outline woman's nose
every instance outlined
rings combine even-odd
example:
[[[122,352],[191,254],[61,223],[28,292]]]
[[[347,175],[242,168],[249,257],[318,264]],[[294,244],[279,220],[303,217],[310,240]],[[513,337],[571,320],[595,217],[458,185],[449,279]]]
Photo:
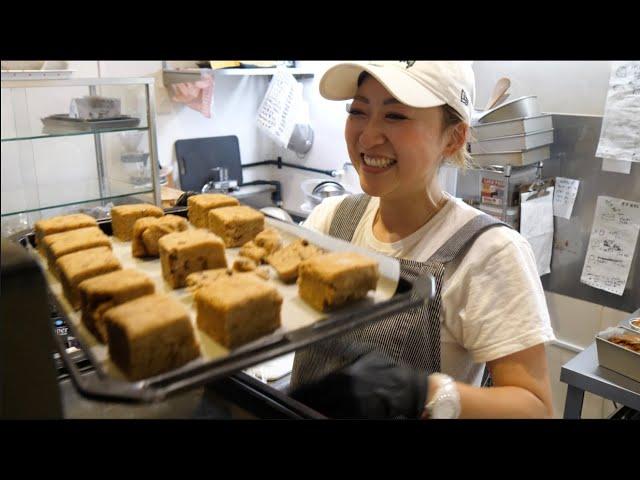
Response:
[[[366,149],[379,145],[383,144],[385,141],[385,137],[381,129],[374,120],[370,120],[364,127],[359,137],[359,142],[362,147]]]

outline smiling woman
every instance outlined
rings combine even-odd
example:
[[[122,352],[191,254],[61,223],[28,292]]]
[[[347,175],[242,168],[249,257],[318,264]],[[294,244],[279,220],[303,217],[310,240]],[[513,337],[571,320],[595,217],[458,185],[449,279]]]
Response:
[[[358,174],[364,195],[330,197],[317,206],[306,221],[305,226],[400,259],[401,275],[413,280],[419,274],[430,273],[436,281],[436,299],[428,305],[384,319],[374,324],[332,340],[296,352],[292,376],[292,395],[332,417],[387,418],[407,417],[442,418],[550,417],[552,413],[544,343],[555,339],[530,245],[516,231],[445,193],[438,183],[437,169],[447,160],[463,167],[468,157],[466,147],[475,89],[473,72],[468,62],[415,62],[344,63],[327,70],[320,83],[321,94],[331,100],[353,99],[344,130],[348,154]],[[365,344],[373,348],[372,353],[356,358],[330,354],[340,342]],[[492,374],[493,388],[479,387],[485,363]]]

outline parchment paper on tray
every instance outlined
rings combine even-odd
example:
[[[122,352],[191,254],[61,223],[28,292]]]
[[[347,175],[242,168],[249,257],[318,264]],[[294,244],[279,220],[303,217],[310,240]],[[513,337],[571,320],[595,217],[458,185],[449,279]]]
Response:
[[[269,282],[277,288],[283,298],[281,314],[281,327],[271,334],[233,350],[233,352],[242,351],[249,351],[253,348],[278,339],[284,334],[306,327],[332,315],[348,309],[364,308],[390,299],[395,293],[399,280],[400,268],[398,260],[362,248],[341,240],[267,217],[264,224],[278,230],[286,244],[303,237],[313,244],[328,251],[351,251],[370,257],[378,262],[380,277],[375,291],[370,291],[365,299],[330,313],[319,312],[308,305],[298,296],[298,288],[296,284],[287,285],[278,280],[276,271],[268,265],[270,276]],[[157,293],[164,293],[172,295],[184,304],[188,311],[200,346],[202,356],[179,369],[187,369],[191,366],[227,356],[231,352],[198,329],[196,323],[197,313],[193,293],[185,288],[173,290],[163,279],[159,258],[138,259],[131,256],[131,242],[124,242],[114,237],[110,237],[114,255],[120,260],[123,268],[135,268],[147,274],[155,284]],[[99,342],[84,326],[81,321],[81,313],[72,309],[64,296],[60,282],[47,270],[46,261],[34,248],[33,252],[38,256],[52,290],[65,310],[67,317],[85,348],[90,351],[85,351],[100,374],[118,379],[125,380],[124,375],[110,359],[107,346]],[[227,265],[231,267],[240,249],[236,248],[226,248]]]

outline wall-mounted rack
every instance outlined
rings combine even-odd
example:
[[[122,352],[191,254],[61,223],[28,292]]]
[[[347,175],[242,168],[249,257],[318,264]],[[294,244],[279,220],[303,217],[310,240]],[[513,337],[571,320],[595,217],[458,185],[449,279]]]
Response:
[[[277,157],[277,160],[268,160],[246,164],[242,164],[242,168],[250,168],[259,166],[270,165],[275,165],[279,169],[286,167],[291,168],[318,173],[333,177],[339,176],[341,170],[326,170],[303,166],[290,163],[286,162],[283,162],[281,157]]]
[[[212,73],[216,76],[272,76],[277,70],[277,68],[227,68],[214,70],[209,68],[177,69],[172,69],[168,68],[163,63],[163,82],[166,87],[171,84],[195,81],[200,78],[202,72],[208,72]],[[315,73],[311,70],[300,68],[288,68],[285,69],[297,78],[313,78]]]

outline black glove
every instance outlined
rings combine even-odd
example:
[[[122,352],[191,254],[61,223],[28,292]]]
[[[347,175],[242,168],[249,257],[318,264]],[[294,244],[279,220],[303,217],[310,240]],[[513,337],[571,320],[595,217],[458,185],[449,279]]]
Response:
[[[187,206],[188,204],[187,202],[188,198],[194,195],[198,195],[200,193],[198,192],[192,191],[189,191],[182,193],[178,199],[177,200],[175,204],[176,207],[183,206]]]
[[[393,363],[389,358],[376,352],[370,352],[360,357],[353,363],[338,372],[334,372],[314,383],[306,384],[290,393],[291,397],[331,418],[367,418],[371,419],[394,418],[419,418],[423,410],[428,390],[428,373]]]

